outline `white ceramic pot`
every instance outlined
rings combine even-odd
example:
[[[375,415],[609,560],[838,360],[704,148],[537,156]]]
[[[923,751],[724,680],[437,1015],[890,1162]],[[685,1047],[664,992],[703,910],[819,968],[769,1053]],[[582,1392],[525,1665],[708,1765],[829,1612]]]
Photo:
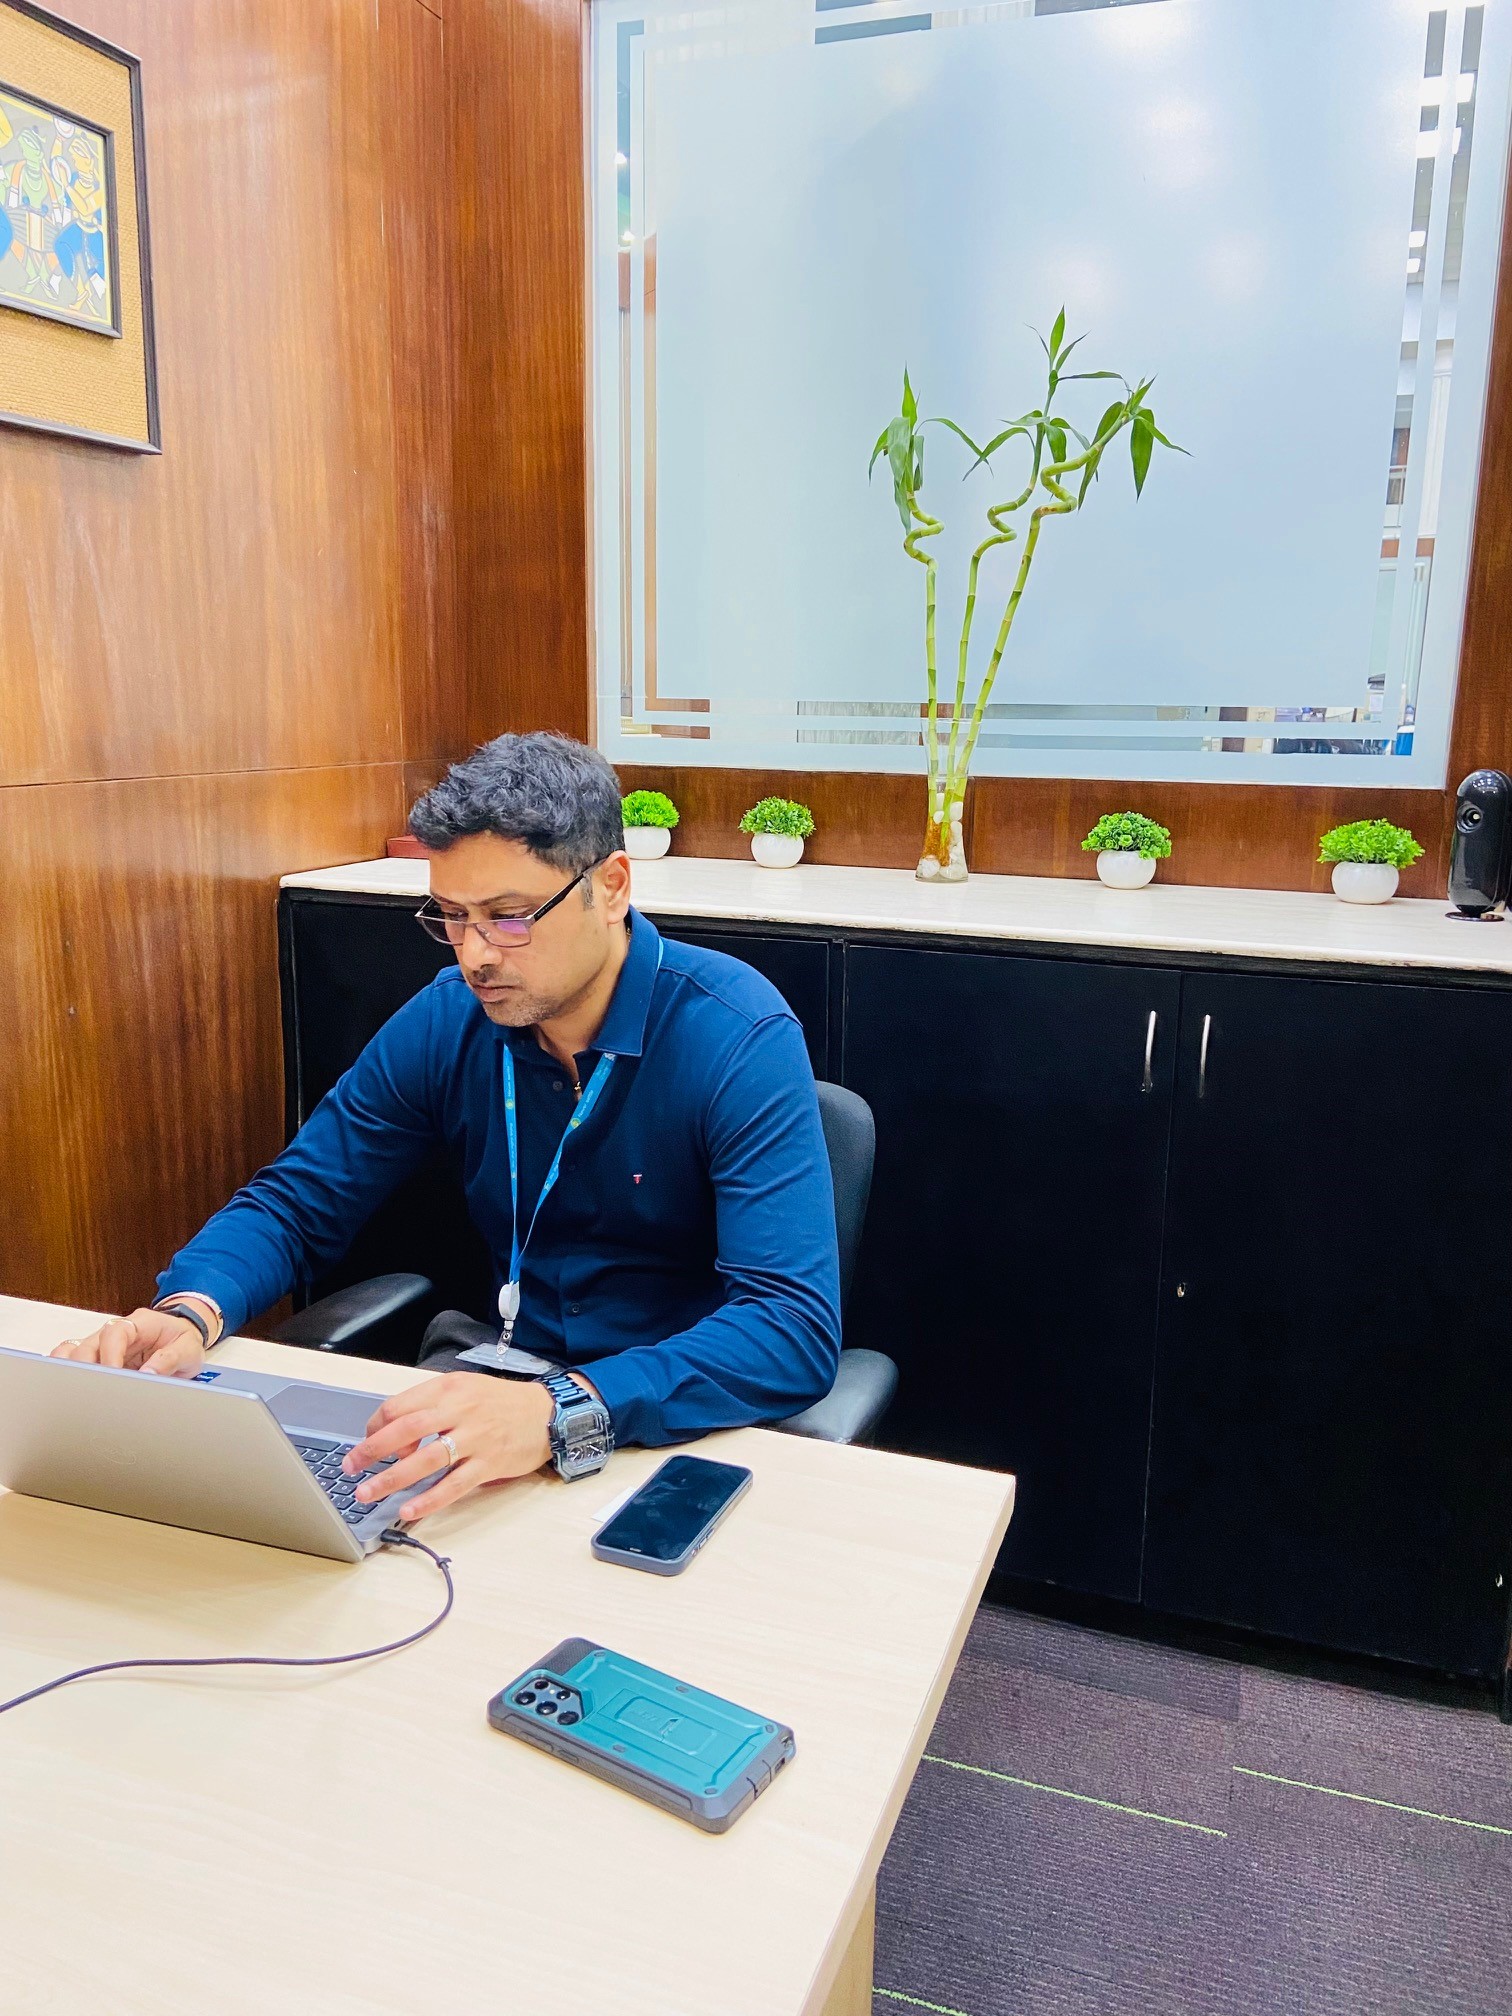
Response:
[[[1098,852],[1096,864],[1099,877],[1104,884],[1112,888],[1131,889],[1144,887],[1153,879],[1157,864],[1155,858],[1146,858],[1134,851],[1105,850]]]
[[[671,840],[671,831],[664,827],[625,827],[624,832],[625,850],[632,859],[645,860],[660,858],[668,852]]]
[[[769,868],[790,868],[798,863],[804,851],[804,841],[796,836],[772,834],[753,834],[751,838],[751,850],[756,864]]]
[[[1332,873],[1332,886],[1336,895],[1345,901],[1360,904],[1385,903],[1395,895],[1399,881],[1399,871],[1389,864],[1341,862],[1334,865]]]

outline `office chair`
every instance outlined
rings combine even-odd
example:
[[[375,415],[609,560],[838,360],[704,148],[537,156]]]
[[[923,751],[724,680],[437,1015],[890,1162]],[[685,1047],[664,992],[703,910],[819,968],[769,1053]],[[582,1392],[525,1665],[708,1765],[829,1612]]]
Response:
[[[875,1155],[875,1125],[869,1106],[857,1093],[822,1080],[817,1087],[822,1123],[831,1170],[837,1228],[842,1313],[848,1298],[867,1210]],[[420,1274],[394,1273],[357,1283],[314,1302],[272,1333],[278,1342],[331,1351],[358,1351],[377,1331],[435,1296],[432,1282]],[[774,1426],[784,1432],[832,1442],[853,1443],[870,1441],[894,1397],[899,1375],[891,1359],[873,1350],[843,1348],[835,1383],[824,1399]]]

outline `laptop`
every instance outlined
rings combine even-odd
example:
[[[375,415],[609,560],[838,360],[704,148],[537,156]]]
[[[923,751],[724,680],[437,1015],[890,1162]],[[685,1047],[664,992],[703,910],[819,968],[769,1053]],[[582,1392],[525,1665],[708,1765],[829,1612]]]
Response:
[[[345,1477],[341,1457],[361,1438],[382,1396],[229,1367],[209,1366],[191,1381],[0,1348],[0,1484],[21,1494],[354,1563],[375,1549],[403,1503],[435,1483],[438,1474],[374,1504],[359,1503],[353,1494],[362,1477]]]

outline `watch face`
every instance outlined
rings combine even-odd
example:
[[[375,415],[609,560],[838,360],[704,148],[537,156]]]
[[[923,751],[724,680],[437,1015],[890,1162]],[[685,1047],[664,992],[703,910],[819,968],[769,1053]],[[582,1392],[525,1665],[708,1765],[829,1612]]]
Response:
[[[608,1410],[585,1394],[581,1404],[573,1403],[558,1407],[551,1429],[553,1453],[560,1474],[567,1476],[585,1474],[603,1467],[614,1446]]]

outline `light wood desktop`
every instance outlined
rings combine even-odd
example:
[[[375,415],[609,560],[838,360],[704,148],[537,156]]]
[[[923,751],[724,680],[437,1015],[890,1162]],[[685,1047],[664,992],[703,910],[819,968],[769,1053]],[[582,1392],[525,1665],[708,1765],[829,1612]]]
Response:
[[[546,1474],[483,1492],[418,1528],[453,1563],[458,1604],[445,1626],[416,1647],[360,1667],[109,1676],[76,1684],[0,1718],[0,1960],[6,2016],[251,2016],[439,2011],[449,2016],[870,2016],[874,1877],[1013,1506],[1011,1477],[747,1429],[708,1440],[709,1451],[752,1467],[755,1487],[686,1575],[669,1580],[595,1563],[587,1543],[604,1509],[662,1461],[661,1451],[620,1451],[602,1476],[569,1486]],[[436,1568],[416,1552],[387,1549],[355,1568],[0,1492],[0,1700],[74,1666],[125,1656],[346,1652],[402,1635],[433,1615],[445,1595]],[[583,1634],[793,1724],[797,1760],[726,1836],[713,1837],[488,1728],[484,1704],[496,1689],[569,1634]],[[235,1338],[216,1354],[225,1361],[388,1393],[422,1376],[402,1368]],[[42,1351],[98,1321],[87,1313],[0,1296],[0,1344]]]

